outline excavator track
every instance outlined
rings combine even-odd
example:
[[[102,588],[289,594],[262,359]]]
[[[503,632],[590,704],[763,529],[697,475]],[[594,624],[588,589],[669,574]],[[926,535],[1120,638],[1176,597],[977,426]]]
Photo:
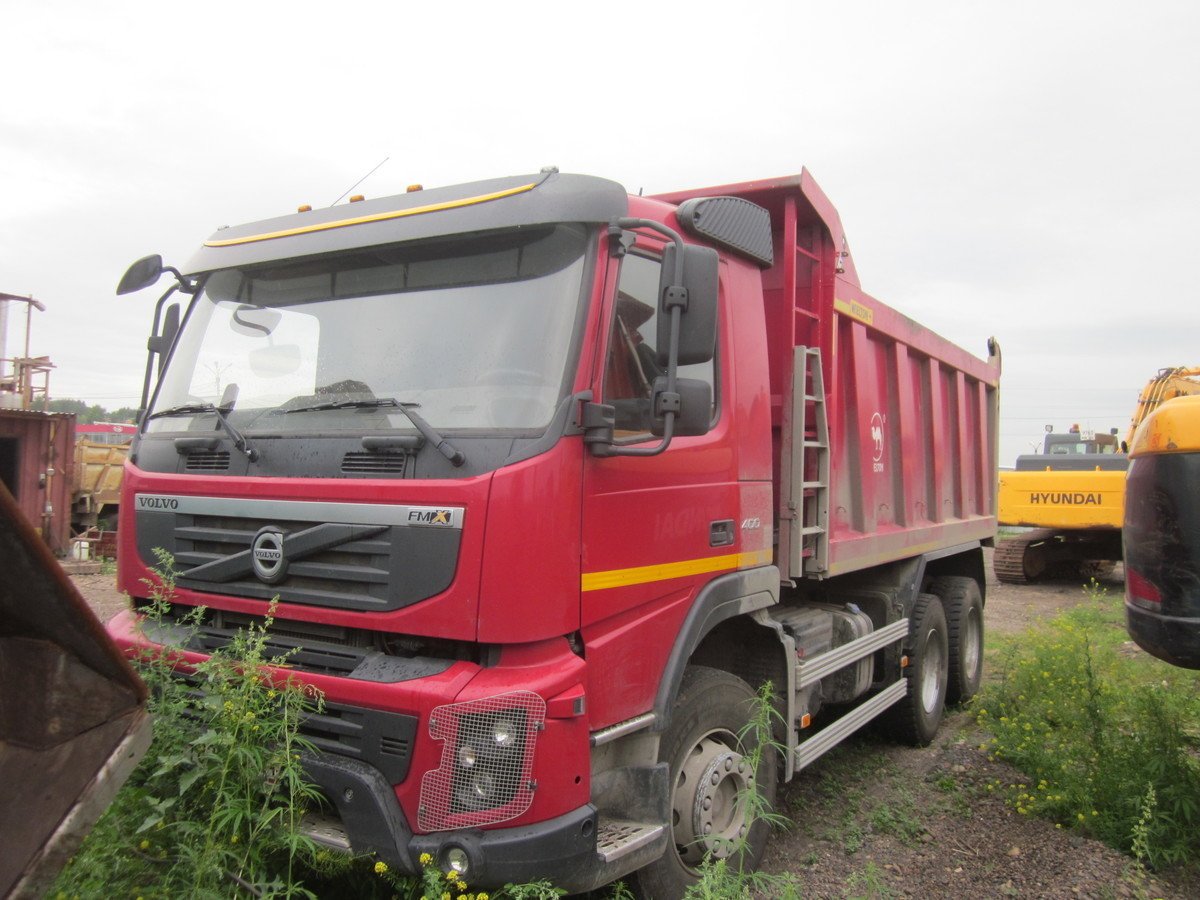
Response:
[[[995,549],[993,560],[993,566],[996,576],[1001,583],[1018,584],[1027,584],[1037,580],[1044,573],[1048,561],[1044,551],[1047,541],[1051,540],[1057,532],[1053,529],[1035,529],[1016,536],[999,541]]]

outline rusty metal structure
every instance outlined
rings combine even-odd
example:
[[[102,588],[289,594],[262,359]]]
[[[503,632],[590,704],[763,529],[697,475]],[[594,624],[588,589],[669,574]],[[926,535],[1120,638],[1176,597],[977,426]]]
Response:
[[[64,556],[70,549],[72,504],[75,487],[74,414],[57,414],[43,411],[49,399],[49,375],[54,366],[46,356],[32,357],[30,351],[32,312],[45,310],[45,305],[32,297],[0,292],[0,480],[15,500],[16,506],[53,552]],[[22,355],[5,356],[10,308],[19,302],[26,305],[24,346]]]
[[[0,481],[12,495],[20,511],[54,553],[61,555],[68,553],[71,533],[72,485],[74,478],[74,414],[0,408]]]

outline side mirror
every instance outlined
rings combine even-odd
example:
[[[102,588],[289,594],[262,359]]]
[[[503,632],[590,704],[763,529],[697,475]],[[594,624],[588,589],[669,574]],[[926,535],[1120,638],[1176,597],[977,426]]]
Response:
[[[683,249],[683,286],[687,291],[687,305],[680,318],[678,365],[683,366],[707,362],[713,358],[715,352],[718,288],[718,253],[710,248],[684,244]],[[668,289],[673,286],[677,248],[675,244],[668,244],[664,249],[661,281],[659,288],[659,314],[657,322],[657,362],[664,369],[668,363],[671,316],[663,305]]]
[[[704,380],[680,378],[676,380],[676,392],[679,397],[679,408],[675,410],[674,436],[700,436],[708,433],[711,429],[713,396],[711,385]],[[652,391],[654,415],[651,421],[651,431],[654,436],[661,437],[665,435],[665,409],[661,409],[660,397],[667,389],[667,377],[660,376],[655,379]]]
[[[158,369],[160,374],[165,363],[166,356],[178,332],[180,323],[180,305],[175,303],[166,308],[161,333],[148,339],[146,348],[153,354],[159,354]]]
[[[130,266],[120,281],[116,291],[119,296],[140,290],[157,282],[164,270],[161,255],[155,254],[138,260]]]
[[[160,333],[151,337],[147,340],[147,349],[151,352],[161,355],[165,355],[169,349],[179,329],[180,319],[180,305],[176,303],[166,307],[162,328]]]

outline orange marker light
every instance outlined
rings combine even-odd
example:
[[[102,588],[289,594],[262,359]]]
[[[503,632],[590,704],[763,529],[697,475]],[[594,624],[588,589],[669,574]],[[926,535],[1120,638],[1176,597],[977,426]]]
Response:
[[[360,202],[364,200],[364,195],[354,195],[349,198],[349,202],[353,203],[356,202]]]
[[[311,211],[312,209],[311,205],[307,204],[302,204],[297,208],[297,212],[303,213]]]
[[[909,658],[907,655],[903,655],[900,660],[901,669],[909,666]]]
[[[801,716],[800,720],[800,724],[801,728],[807,728],[811,724],[812,718],[810,714],[806,713]]]
[[[423,186],[420,184],[412,184],[406,187],[406,192],[410,193],[413,192],[418,192],[423,190]]]

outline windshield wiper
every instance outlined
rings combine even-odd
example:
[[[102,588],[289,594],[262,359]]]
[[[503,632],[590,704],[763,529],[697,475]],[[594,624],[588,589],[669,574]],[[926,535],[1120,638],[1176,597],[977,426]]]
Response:
[[[249,461],[253,462],[258,459],[258,452],[251,448],[245,436],[226,419],[225,413],[231,411],[232,406],[223,409],[211,403],[204,402],[178,405],[151,414],[147,417],[147,421],[163,417],[169,417],[210,413],[215,414],[219,423],[232,440],[235,448],[246,455]]]
[[[454,447],[427,422],[415,409],[420,404],[409,402],[402,402],[390,397],[384,398],[370,398],[334,400],[281,410],[285,414],[293,413],[362,408],[395,408],[404,414],[424,437],[455,467],[463,466],[466,456]]]

